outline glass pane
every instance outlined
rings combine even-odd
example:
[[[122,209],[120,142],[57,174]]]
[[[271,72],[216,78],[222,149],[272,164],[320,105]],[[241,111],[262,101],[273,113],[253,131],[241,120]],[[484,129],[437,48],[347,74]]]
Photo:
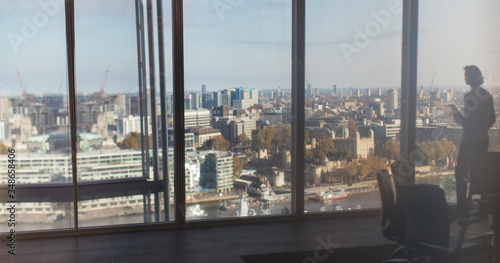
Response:
[[[498,1],[489,0],[476,2],[464,1],[420,1],[418,80],[417,107],[417,148],[421,158],[417,161],[417,182],[422,182],[436,184],[445,189],[448,202],[457,203],[455,169],[460,182],[467,172],[465,153],[492,151],[497,152],[500,138],[498,122],[492,123],[496,119],[488,114],[494,112],[499,116],[500,95],[499,97],[500,77],[497,73],[500,69],[500,34],[495,26],[500,23],[500,19],[495,11],[500,8]],[[472,73],[467,81],[465,77],[465,66],[475,65],[480,70],[482,77],[472,68],[467,70]],[[455,122],[452,107],[456,108],[467,120]],[[478,121],[473,129],[467,128],[472,121]],[[463,185],[460,196],[465,197],[465,184],[458,184]],[[484,80],[483,85],[476,80]],[[455,8],[443,8],[451,5]],[[482,88],[476,89],[476,85]]]
[[[0,99],[0,167],[3,167],[0,179],[0,220],[5,223],[0,225],[0,232],[41,230],[46,229],[65,229],[73,227],[73,200],[70,143],[65,23],[64,6],[60,1],[21,1],[7,0],[2,2],[0,10],[1,24],[1,36],[7,36],[0,41],[0,56],[3,60],[0,64],[0,88],[2,92]],[[14,153],[9,155],[8,148]],[[18,203],[7,203],[14,201]]]
[[[385,147],[391,146],[391,150],[399,148],[400,113],[399,100],[400,90],[402,27],[402,1],[375,0],[371,1],[358,0],[345,2],[333,1],[307,0],[306,5],[306,62],[305,133],[306,137],[305,164],[305,212],[342,211],[380,207],[380,200],[374,172],[379,169],[387,169],[394,153],[384,151]]]
[[[184,4],[185,67],[186,111],[185,115],[186,141],[186,216],[188,220],[283,214],[290,214],[291,184],[290,159],[291,59],[291,0],[265,1],[218,1],[186,0]]]
[[[153,140],[153,118],[160,128],[159,92],[151,96],[149,78],[141,78],[139,66],[138,51],[144,58],[143,65],[148,66],[147,39],[147,26],[143,25],[144,33],[139,34],[139,39],[144,38],[144,43],[138,41],[136,18],[136,0],[116,1],[82,0],[75,3],[77,90],[78,159],[79,215],[79,226],[84,227],[108,225],[170,221],[165,216],[163,176],[155,175],[153,158],[162,159],[160,151],[157,157],[153,151],[153,145],[160,142]],[[170,11],[166,10],[165,28],[169,29]],[[158,63],[157,46],[155,46],[155,62]],[[148,20],[144,4],[144,24]],[[157,115],[153,116],[152,107],[157,107]],[[171,68],[170,59],[167,59],[167,69]],[[139,44],[144,45],[144,51],[138,48]],[[156,90],[159,91],[157,79]],[[170,39],[170,34],[164,37]],[[142,87],[141,82],[147,85]]]

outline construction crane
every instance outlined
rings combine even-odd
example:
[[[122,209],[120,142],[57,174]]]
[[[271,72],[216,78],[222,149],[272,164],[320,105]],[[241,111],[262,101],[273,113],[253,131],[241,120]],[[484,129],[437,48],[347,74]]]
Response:
[[[16,71],[18,78],[21,88],[22,92],[21,96],[21,100],[24,100],[26,96],[26,87],[23,85],[22,80],[18,69],[16,66]]]
[[[107,79],[107,78],[109,71],[110,66],[108,66],[106,72],[105,71],[105,76],[103,84],[100,86],[101,90],[100,92],[101,94],[101,98],[105,98],[106,94],[105,96],[105,87]]]

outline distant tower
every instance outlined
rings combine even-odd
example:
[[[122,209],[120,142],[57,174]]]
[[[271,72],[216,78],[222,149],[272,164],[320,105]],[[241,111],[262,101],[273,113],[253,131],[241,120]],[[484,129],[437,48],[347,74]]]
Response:
[[[424,93],[423,86],[421,86],[419,90],[418,98],[421,99],[425,98],[424,97]]]
[[[333,93],[336,97],[338,94],[337,86],[335,83],[333,86]]]
[[[355,96],[357,97],[361,97],[361,90],[359,89],[355,89]]]
[[[311,83],[309,83],[307,84],[308,88],[308,95],[310,96],[314,95],[312,93],[312,87]]]
[[[204,84],[202,84],[202,93],[206,93],[206,85]]]
[[[366,89],[366,96],[369,97],[371,96],[371,91],[368,87],[368,89]]]
[[[392,111],[399,108],[398,103],[398,95],[397,90],[391,89],[389,90],[388,91],[388,110],[390,110]]]

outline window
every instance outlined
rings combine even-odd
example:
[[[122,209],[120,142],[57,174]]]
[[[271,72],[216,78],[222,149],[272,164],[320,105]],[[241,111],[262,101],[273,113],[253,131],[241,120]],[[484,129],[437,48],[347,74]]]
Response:
[[[136,1],[94,1],[76,1],[75,7],[77,90],[77,120],[79,145],[78,152],[78,170],[80,191],[83,197],[79,202],[83,203],[93,196],[106,196],[96,200],[100,207],[108,207],[109,198],[121,196],[125,193],[127,198],[134,198],[141,206],[134,209],[133,214],[126,205],[118,205],[112,209],[106,209],[96,213],[87,214],[79,220],[82,227],[136,223],[162,222],[172,220],[164,217],[171,211],[161,182],[163,178],[161,142],[161,109],[158,74],[157,23],[148,24],[146,13],[147,5],[140,2],[136,11]],[[97,193],[95,189],[101,184],[102,180],[108,181],[105,192]],[[155,72],[146,72],[146,65],[151,61],[155,67]],[[163,20],[168,23],[171,19],[168,7]],[[148,27],[154,28],[152,40],[148,34]],[[150,41],[156,42],[151,51],[148,46]],[[138,20],[143,30],[138,32]],[[138,191],[143,195],[129,195]],[[94,185],[89,185],[87,181],[94,181]],[[156,11],[156,4],[150,8]],[[148,66],[149,71],[154,70]]]
[[[290,122],[282,119],[282,110],[291,107],[291,0],[267,1],[231,1],[231,8],[222,8],[225,3],[195,0],[185,0],[184,5],[185,67],[185,134],[194,134],[194,141],[199,142],[204,134],[215,134],[201,144],[195,145],[196,151],[191,153],[186,143],[186,170],[192,170],[185,180],[191,182],[186,187],[186,200],[197,200],[187,207],[187,220],[253,216],[282,214],[282,210],[290,211],[290,202],[277,202],[275,196],[291,195],[291,183],[290,157],[291,135]],[[215,203],[205,203],[215,199]]]
[[[306,70],[305,111],[305,211],[309,212],[350,210],[381,207],[374,172],[379,169],[388,169],[387,164],[393,161],[398,154],[390,151],[399,150],[399,133],[401,125],[399,99],[401,79],[402,1],[354,1],[341,5],[332,1],[306,1]]]
[[[450,105],[455,105],[464,115],[464,95],[472,89],[464,81],[464,67],[470,65],[477,65],[485,78],[482,87],[491,93],[495,109],[495,113],[498,118],[500,76],[496,73],[500,69],[499,58],[499,49],[500,35],[496,29],[496,25],[500,22],[494,10],[498,10],[499,6],[496,1],[470,2],[464,1],[460,3],[449,1],[420,1],[419,22],[419,34],[417,102],[417,130],[416,143],[418,154],[416,177],[416,182],[437,184],[445,190],[448,202],[457,203],[455,172],[456,165],[465,160],[458,160],[458,156],[461,140],[471,137],[463,134],[463,128],[453,120]],[[488,132],[489,141],[488,150],[494,152],[498,151],[500,135],[499,125],[496,121]],[[463,151],[469,152],[473,150],[464,145]],[[455,7],[443,9],[443,7],[451,4]]]
[[[2,195],[1,206],[7,208],[7,186],[8,148],[16,150],[14,159],[16,179],[15,186],[16,194],[13,199],[18,201],[17,207],[19,212],[23,214],[23,224],[17,224],[15,231],[28,231],[54,229],[67,229],[73,227],[73,217],[70,212],[74,204],[73,200],[71,162],[69,151],[70,145],[69,117],[67,75],[64,7],[57,2],[19,1],[8,1],[2,1],[2,26],[5,38],[0,42],[1,72],[0,89],[4,92],[0,98],[0,137],[1,151],[0,166],[4,167],[0,181]],[[27,184],[49,185],[54,183],[61,184],[59,188],[52,191],[47,195],[41,195],[26,189]],[[39,206],[50,208],[57,215],[66,215],[59,218],[47,217]],[[0,232],[11,231],[6,224],[1,224]],[[63,164],[62,169],[47,160],[56,160]],[[7,213],[3,213],[0,218],[6,218]],[[45,220],[38,220],[41,216]]]

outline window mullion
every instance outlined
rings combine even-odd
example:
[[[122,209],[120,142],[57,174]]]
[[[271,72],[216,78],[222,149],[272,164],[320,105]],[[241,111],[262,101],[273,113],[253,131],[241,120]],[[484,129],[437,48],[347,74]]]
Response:
[[[406,173],[407,183],[411,184],[415,182],[415,166],[413,158],[415,150],[416,126],[416,105],[417,73],[417,58],[418,36],[418,0],[403,0],[403,26],[402,61],[402,86],[401,103],[402,107],[401,112],[401,144],[400,149],[401,155],[406,164]]]
[[[149,65],[150,91],[150,109],[151,113],[152,145],[153,154],[151,158],[153,167],[153,178],[155,182],[159,179],[158,154],[158,131],[157,127],[156,96],[156,80],[154,42],[153,15],[153,6],[151,0],[147,0],[147,10],[148,32],[148,43]],[[158,222],[160,221],[160,209],[159,194],[155,192],[154,197],[155,205],[155,221]],[[146,134],[147,142],[149,147],[149,134]],[[149,151],[148,154],[149,157]]]
[[[66,31],[68,74],[70,121],[71,154],[73,193],[73,202],[74,224],[75,230],[78,230],[78,191],[77,184],[78,180],[77,167],[77,141],[76,96],[76,84],[75,51],[75,31],[74,0],[65,1],[65,13]]]
[[[186,223],[185,204],[185,132],[184,127],[185,123],[184,118],[184,75],[183,22],[183,0],[172,0],[172,22],[173,44],[173,80],[174,112],[174,177],[176,213],[176,220],[182,228]]]
[[[165,113],[167,112],[166,101],[166,86],[165,77],[166,73],[165,66],[164,30],[163,23],[164,23],[163,16],[163,11],[162,0],[158,0],[157,3],[157,16],[158,38],[159,67],[159,86],[160,90],[161,118],[161,128],[162,150],[162,172],[163,176],[164,196],[164,201],[165,221],[170,220],[170,211],[169,207],[170,203],[169,182],[168,152],[167,141],[167,118]]]
[[[292,9],[292,176],[292,213],[299,215],[304,215],[304,186],[305,182],[304,173],[304,150],[305,152],[304,137],[305,109],[305,0],[293,0]]]

